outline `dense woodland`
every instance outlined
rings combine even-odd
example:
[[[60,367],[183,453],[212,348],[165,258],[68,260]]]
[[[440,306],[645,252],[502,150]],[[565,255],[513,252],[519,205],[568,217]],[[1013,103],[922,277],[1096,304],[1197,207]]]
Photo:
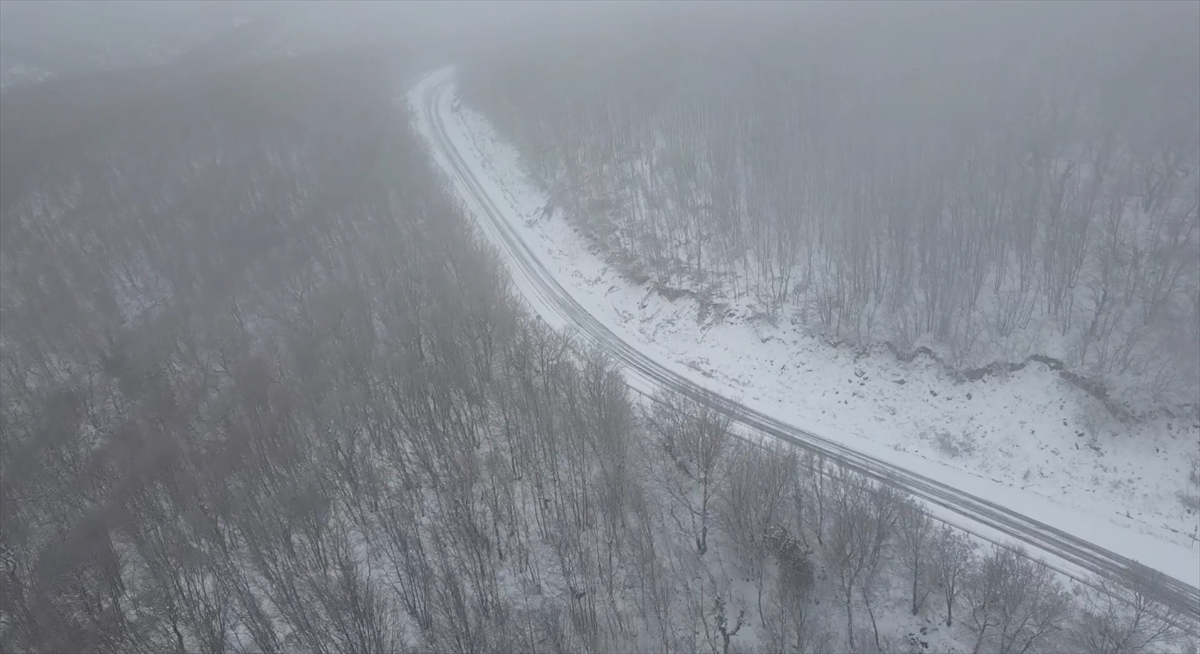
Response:
[[[3,194],[0,217],[0,650],[32,652],[168,652],[641,651],[728,652],[928,651],[933,635],[976,651],[1136,651],[1180,642],[1184,626],[1155,599],[1154,588],[1068,587],[1042,563],[1007,549],[987,547],[934,521],[917,503],[797,451],[748,441],[714,410],[679,396],[636,401],[606,358],[543,326],[518,307],[496,254],[479,243],[410,129],[402,98],[408,71],[383,52],[347,52],[180,75],[170,68],[129,73],[118,102],[93,103],[98,85],[56,86],[56,101],[3,122]]]
[[[1136,413],[1167,407],[1195,411],[1200,385],[1200,14],[1195,3],[938,3],[853,6],[781,3],[703,21],[671,20],[604,34],[576,34],[482,57],[462,68],[464,99],[487,115],[519,146],[530,168],[557,203],[633,280],[697,294],[703,302],[751,301],[768,320],[790,320],[831,341],[865,347],[888,345],[902,357],[924,344],[958,369],[1049,355],[1107,389],[1116,404]]]

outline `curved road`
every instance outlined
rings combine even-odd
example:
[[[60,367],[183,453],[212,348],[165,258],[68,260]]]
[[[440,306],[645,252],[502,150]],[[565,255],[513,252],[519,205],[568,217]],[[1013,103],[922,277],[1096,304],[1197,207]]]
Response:
[[[433,144],[449,164],[454,176],[479,210],[479,218],[488,222],[512,262],[530,279],[538,300],[554,308],[630,372],[658,387],[686,394],[714,405],[739,424],[830,459],[855,472],[903,490],[928,503],[934,504],[1092,573],[1117,581],[1145,581],[1147,576],[1156,579],[1161,600],[1177,612],[1200,622],[1200,589],[1153,570],[1134,561],[1044,523],[916,473],[873,458],[811,432],[802,430],[716,394],[672,371],[627,344],[583,308],[536,258],[532,251],[507,220],[475,176],[447,134],[439,107],[452,78],[448,76],[439,81],[418,83],[417,89],[427,86],[419,99],[419,109],[430,128]],[[1090,581],[1050,563],[1056,570],[1090,585]]]

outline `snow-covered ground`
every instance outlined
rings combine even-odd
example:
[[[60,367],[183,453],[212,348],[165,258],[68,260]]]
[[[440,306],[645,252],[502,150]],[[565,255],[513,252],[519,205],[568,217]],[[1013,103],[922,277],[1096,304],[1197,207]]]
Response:
[[[1192,585],[1200,585],[1200,517],[1187,512],[1176,494],[1189,486],[1187,453],[1200,449],[1200,426],[1190,419],[1160,419],[1135,426],[1118,423],[1094,400],[1037,363],[1020,371],[976,382],[956,383],[929,359],[901,363],[885,351],[861,357],[808,336],[784,319],[776,327],[756,320],[750,303],[732,303],[722,315],[703,310],[693,298],[669,299],[620,277],[557,212],[546,216],[547,197],[523,172],[518,152],[495,132],[484,116],[459,104],[451,89],[440,109],[451,139],[534,253],[586,309],[635,347],[748,406],[1012,508],[1163,571]],[[418,112],[418,129],[427,135],[430,129]]]

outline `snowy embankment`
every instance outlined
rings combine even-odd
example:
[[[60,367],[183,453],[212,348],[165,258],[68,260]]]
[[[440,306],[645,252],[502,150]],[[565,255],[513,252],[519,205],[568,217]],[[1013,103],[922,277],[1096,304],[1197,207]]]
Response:
[[[1009,507],[1195,585],[1200,585],[1200,529],[1197,515],[1188,513],[1175,494],[1188,487],[1187,451],[1197,448],[1200,425],[1165,419],[1131,427],[1109,419],[1095,400],[1039,365],[977,382],[955,383],[932,361],[904,363],[885,353],[862,356],[830,346],[790,325],[773,326],[751,319],[747,306],[734,305],[722,315],[711,315],[690,298],[670,300],[620,277],[557,212],[546,216],[547,197],[523,174],[518,153],[496,133],[484,116],[460,105],[452,89],[437,106],[451,140],[521,237],[574,298],[631,345],[717,391],[792,424],[842,441],[851,447]],[[557,327],[567,322],[530,293],[524,293],[532,308]],[[415,108],[426,84],[449,71],[428,78],[412,92]],[[418,129],[428,137],[431,128],[418,108]],[[521,276],[514,270],[515,284],[526,292]]]

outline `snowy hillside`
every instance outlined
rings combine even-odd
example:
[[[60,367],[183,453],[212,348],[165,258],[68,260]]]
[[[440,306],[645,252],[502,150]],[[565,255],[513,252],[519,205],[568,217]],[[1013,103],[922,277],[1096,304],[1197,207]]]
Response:
[[[589,308],[622,327],[632,341],[700,374],[735,398],[773,408],[778,414],[797,418],[822,433],[845,433],[884,449],[929,460],[935,467],[955,469],[1020,491],[1182,547],[1181,552],[1199,552],[1200,514],[1182,497],[1197,492],[1189,456],[1200,444],[1200,424],[1186,419],[1161,418],[1132,426],[1118,423],[1092,396],[1070,385],[1042,364],[1032,363],[1018,371],[971,382],[958,382],[928,358],[902,363],[885,350],[858,355],[852,349],[834,347],[782,322],[776,327],[754,314],[751,299],[714,308],[689,297],[668,299],[648,285],[633,285],[600,258],[558,212],[545,215],[548,199],[526,176],[519,153],[496,133],[485,117],[458,102],[451,117],[478,164],[488,171],[522,221],[526,241]],[[1184,558],[1175,567],[1200,578],[1200,566]]]

